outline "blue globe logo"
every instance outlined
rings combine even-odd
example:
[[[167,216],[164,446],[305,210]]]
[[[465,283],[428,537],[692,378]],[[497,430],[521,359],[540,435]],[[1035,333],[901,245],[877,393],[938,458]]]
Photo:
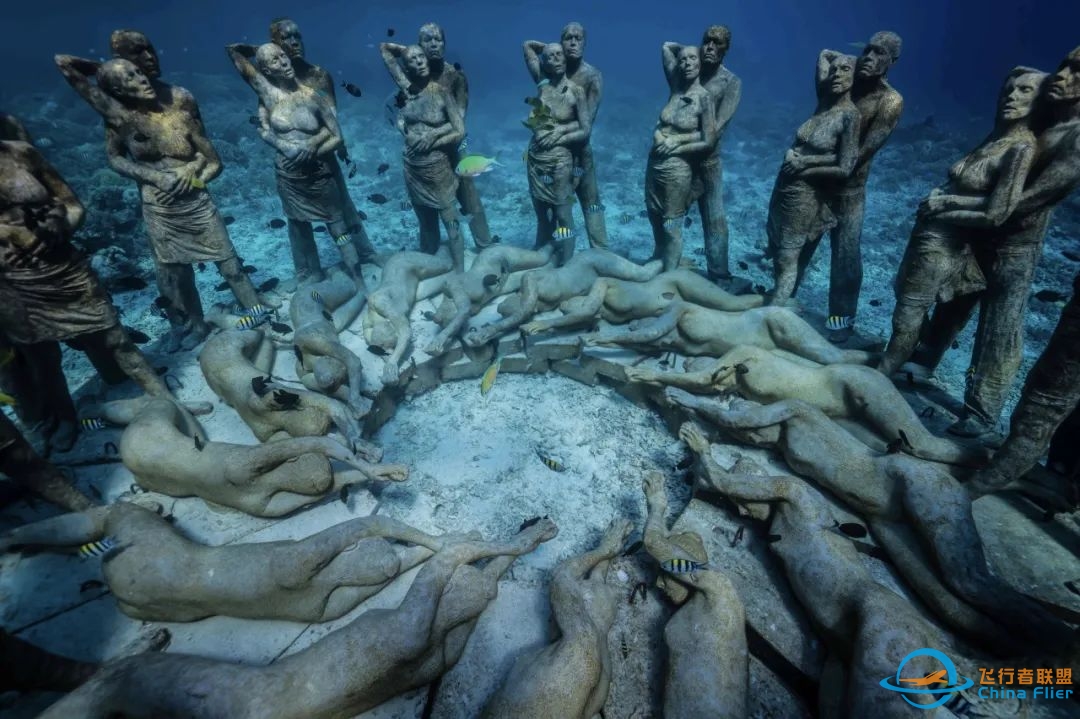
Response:
[[[879,682],[882,687],[901,694],[942,695],[940,699],[928,704],[916,703],[906,696],[902,696],[905,702],[918,709],[929,710],[943,705],[950,699],[952,694],[974,686],[973,680],[959,675],[952,660],[938,650],[923,647],[910,653],[900,662],[894,677],[886,677]],[[927,655],[939,661],[943,668],[921,678],[904,679],[900,676],[906,666],[911,660]],[[928,688],[932,685],[942,683],[946,685],[939,688]]]

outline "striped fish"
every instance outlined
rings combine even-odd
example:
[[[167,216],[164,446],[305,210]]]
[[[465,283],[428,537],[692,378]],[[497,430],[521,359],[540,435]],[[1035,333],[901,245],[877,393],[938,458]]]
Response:
[[[351,234],[346,233],[334,238],[334,243],[339,247],[345,246],[352,242]]]
[[[562,240],[574,238],[574,230],[567,227],[558,227],[553,233],[553,238],[557,240]]]
[[[78,552],[79,555],[84,561],[93,557],[99,557],[103,558],[118,547],[115,540],[110,537],[105,538],[87,543],[79,547]]]
[[[595,203],[587,206],[584,211],[587,214],[592,214],[603,213],[606,209],[604,205]]]
[[[851,328],[854,324],[854,318],[850,316],[845,316],[833,315],[828,317],[825,325],[827,330],[834,331]]]
[[[480,387],[481,395],[486,396],[492,389],[501,366],[501,357],[498,357],[485,372],[482,378]]]
[[[256,316],[246,315],[237,320],[235,327],[238,329],[248,330],[261,325],[269,319],[269,315]]]
[[[619,216],[619,220],[620,224],[624,225],[628,224],[632,222],[634,218],[631,214],[625,212]]]
[[[80,420],[80,424],[83,430],[88,431],[95,431],[105,429],[106,425],[101,418],[95,418],[84,418]]]
[[[691,574],[700,570],[706,567],[708,563],[701,563],[679,557],[674,557],[660,564],[661,570],[674,574]]]
[[[311,298],[317,303],[321,305],[325,303],[320,293],[316,290],[311,290]]]
[[[240,308],[238,314],[243,314],[249,316],[259,316],[273,314],[273,310],[262,304],[258,304],[246,309]]]
[[[545,454],[541,451],[537,449],[537,455],[545,466],[550,470],[556,472],[564,472],[566,469],[565,465],[558,460]]]

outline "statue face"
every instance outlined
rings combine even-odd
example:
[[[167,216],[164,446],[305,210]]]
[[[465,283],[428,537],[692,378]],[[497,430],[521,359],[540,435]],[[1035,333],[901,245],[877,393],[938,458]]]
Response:
[[[1071,53],[1062,63],[1050,79],[1047,95],[1049,99],[1059,102],[1068,102],[1080,100],[1080,47]]]
[[[304,58],[304,47],[301,33],[298,25],[290,20],[276,24],[272,36],[273,42],[281,47],[286,53],[290,59]]]
[[[440,61],[444,59],[445,45],[445,41],[441,29],[426,26],[420,30],[418,44],[423,50],[426,56],[429,60]]]
[[[834,60],[830,66],[827,81],[829,91],[835,96],[841,95],[850,91],[854,81],[855,64],[850,56],[840,56]]]
[[[125,60],[113,60],[103,66],[108,77],[108,92],[118,99],[142,102],[156,100],[156,94],[147,76],[132,62]]]
[[[710,65],[719,65],[723,60],[728,50],[728,46],[717,38],[713,37],[706,37],[701,46],[701,61]]]
[[[404,67],[405,71],[411,80],[423,79],[430,76],[430,69],[428,63],[427,57],[423,49],[418,46],[411,46],[406,52],[404,56]]]
[[[893,62],[892,53],[883,45],[872,41],[865,46],[857,64],[857,74],[860,79],[878,78],[884,76],[890,68]]]
[[[677,65],[679,71],[687,82],[691,82],[695,80],[699,77],[701,64],[699,51],[696,47],[690,46],[686,46],[679,55]]]
[[[1006,121],[1014,121],[1024,119],[1030,115],[1038,96],[1042,78],[1041,74],[1027,73],[1016,77],[1010,77],[1006,82],[999,97],[998,110],[999,119]]]
[[[260,47],[256,54],[260,70],[270,81],[295,80],[295,71],[287,54],[281,47],[271,42]]]
[[[125,38],[125,42],[118,46],[115,54],[119,58],[125,59],[137,66],[144,75],[151,79],[160,78],[160,68],[159,59],[155,49],[148,39],[140,34],[128,34]]]
[[[561,45],[565,58],[573,60],[581,60],[583,56],[585,45],[585,36],[584,29],[576,23],[571,23],[564,31],[561,38]]]
[[[565,73],[566,64],[564,52],[560,44],[549,44],[545,48],[541,56],[541,64],[545,74],[552,75],[559,75]]]

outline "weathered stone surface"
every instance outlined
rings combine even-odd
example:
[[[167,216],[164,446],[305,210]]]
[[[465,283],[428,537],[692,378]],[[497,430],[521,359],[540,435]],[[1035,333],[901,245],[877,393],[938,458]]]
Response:
[[[575,360],[562,360],[553,362],[550,369],[574,380],[590,386],[595,386],[598,382],[595,372],[584,368]]]
[[[484,373],[491,363],[490,359],[471,360],[464,359],[452,364],[444,366],[441,371],[441,376],[443,381],[450,381],[475,378],[481,377]]]
[[[618,348],[589,348],[582,352],[580,361],[582,366],[597,374],[622,382],[626,382],[625,368],[635,360],[639,358],[638,354],[630,350]]]
[[[577,335],[564,335],[555,337],[543,338],[531,338],[527,341],[526,352],[531,358],[554,361],[572,359],[578,356],[581,351]]]
[[[516,354],[503,357],[500,367],[500,371],[504,372],[521,373],[546,373],[549,369],[551,364],[547,360],[531,358],[524,354]]]

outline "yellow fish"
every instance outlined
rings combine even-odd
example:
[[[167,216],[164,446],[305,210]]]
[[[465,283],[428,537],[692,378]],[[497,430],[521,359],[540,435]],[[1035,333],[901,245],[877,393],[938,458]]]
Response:
[[[537,449],[537,455],[545,466],[550,470],[556,472],[564,472],[567,468],[559,460],[548,456],[541,451]]]
[[[574,237],[574,232],[571,228],[565,227],[558,227],[553,233],[553,238],[557,240],[561,240],[568,239]]]
[[[83,429],[87,431],[93,431],[105,429],[106,425],[101,418],[84,418],[80,420],[80,424]]]
[[[496,380],[501,364],[501,357],[495,359],[491,366],[486,370],[482,378],[480,389],[482,396],[486,396],[491,390]]]
[[[110,537],[106,537],[101,540],[90,542],[80,546],[78,552],[80,557],[85,560],[94,557],[104,557],[118,547],[115,540]]]
[[[15,406],[16,402],[15,398],[5,393],[0,392],[0,404],[11,406]]]
[[[674,557],[660,564],[662,570],[675,574],[691,574],[705,568],[708,563],[701,563],[678,557]]]
[[[458,176],[467,177],[473,177],[490,171],[500,165],[495,158],[490,158],[479,155],[471,154],[462,158],[457,165],[455,171]]]
[[[235,325],[237,329],[251,329],[269,320],[269,315],[252,316],[250,315],[245,315],[238,320]]]
[[[201,189],[205,189],[206,185],[202,180],[197,177],[192,179],[191,183],[194,188]]]

